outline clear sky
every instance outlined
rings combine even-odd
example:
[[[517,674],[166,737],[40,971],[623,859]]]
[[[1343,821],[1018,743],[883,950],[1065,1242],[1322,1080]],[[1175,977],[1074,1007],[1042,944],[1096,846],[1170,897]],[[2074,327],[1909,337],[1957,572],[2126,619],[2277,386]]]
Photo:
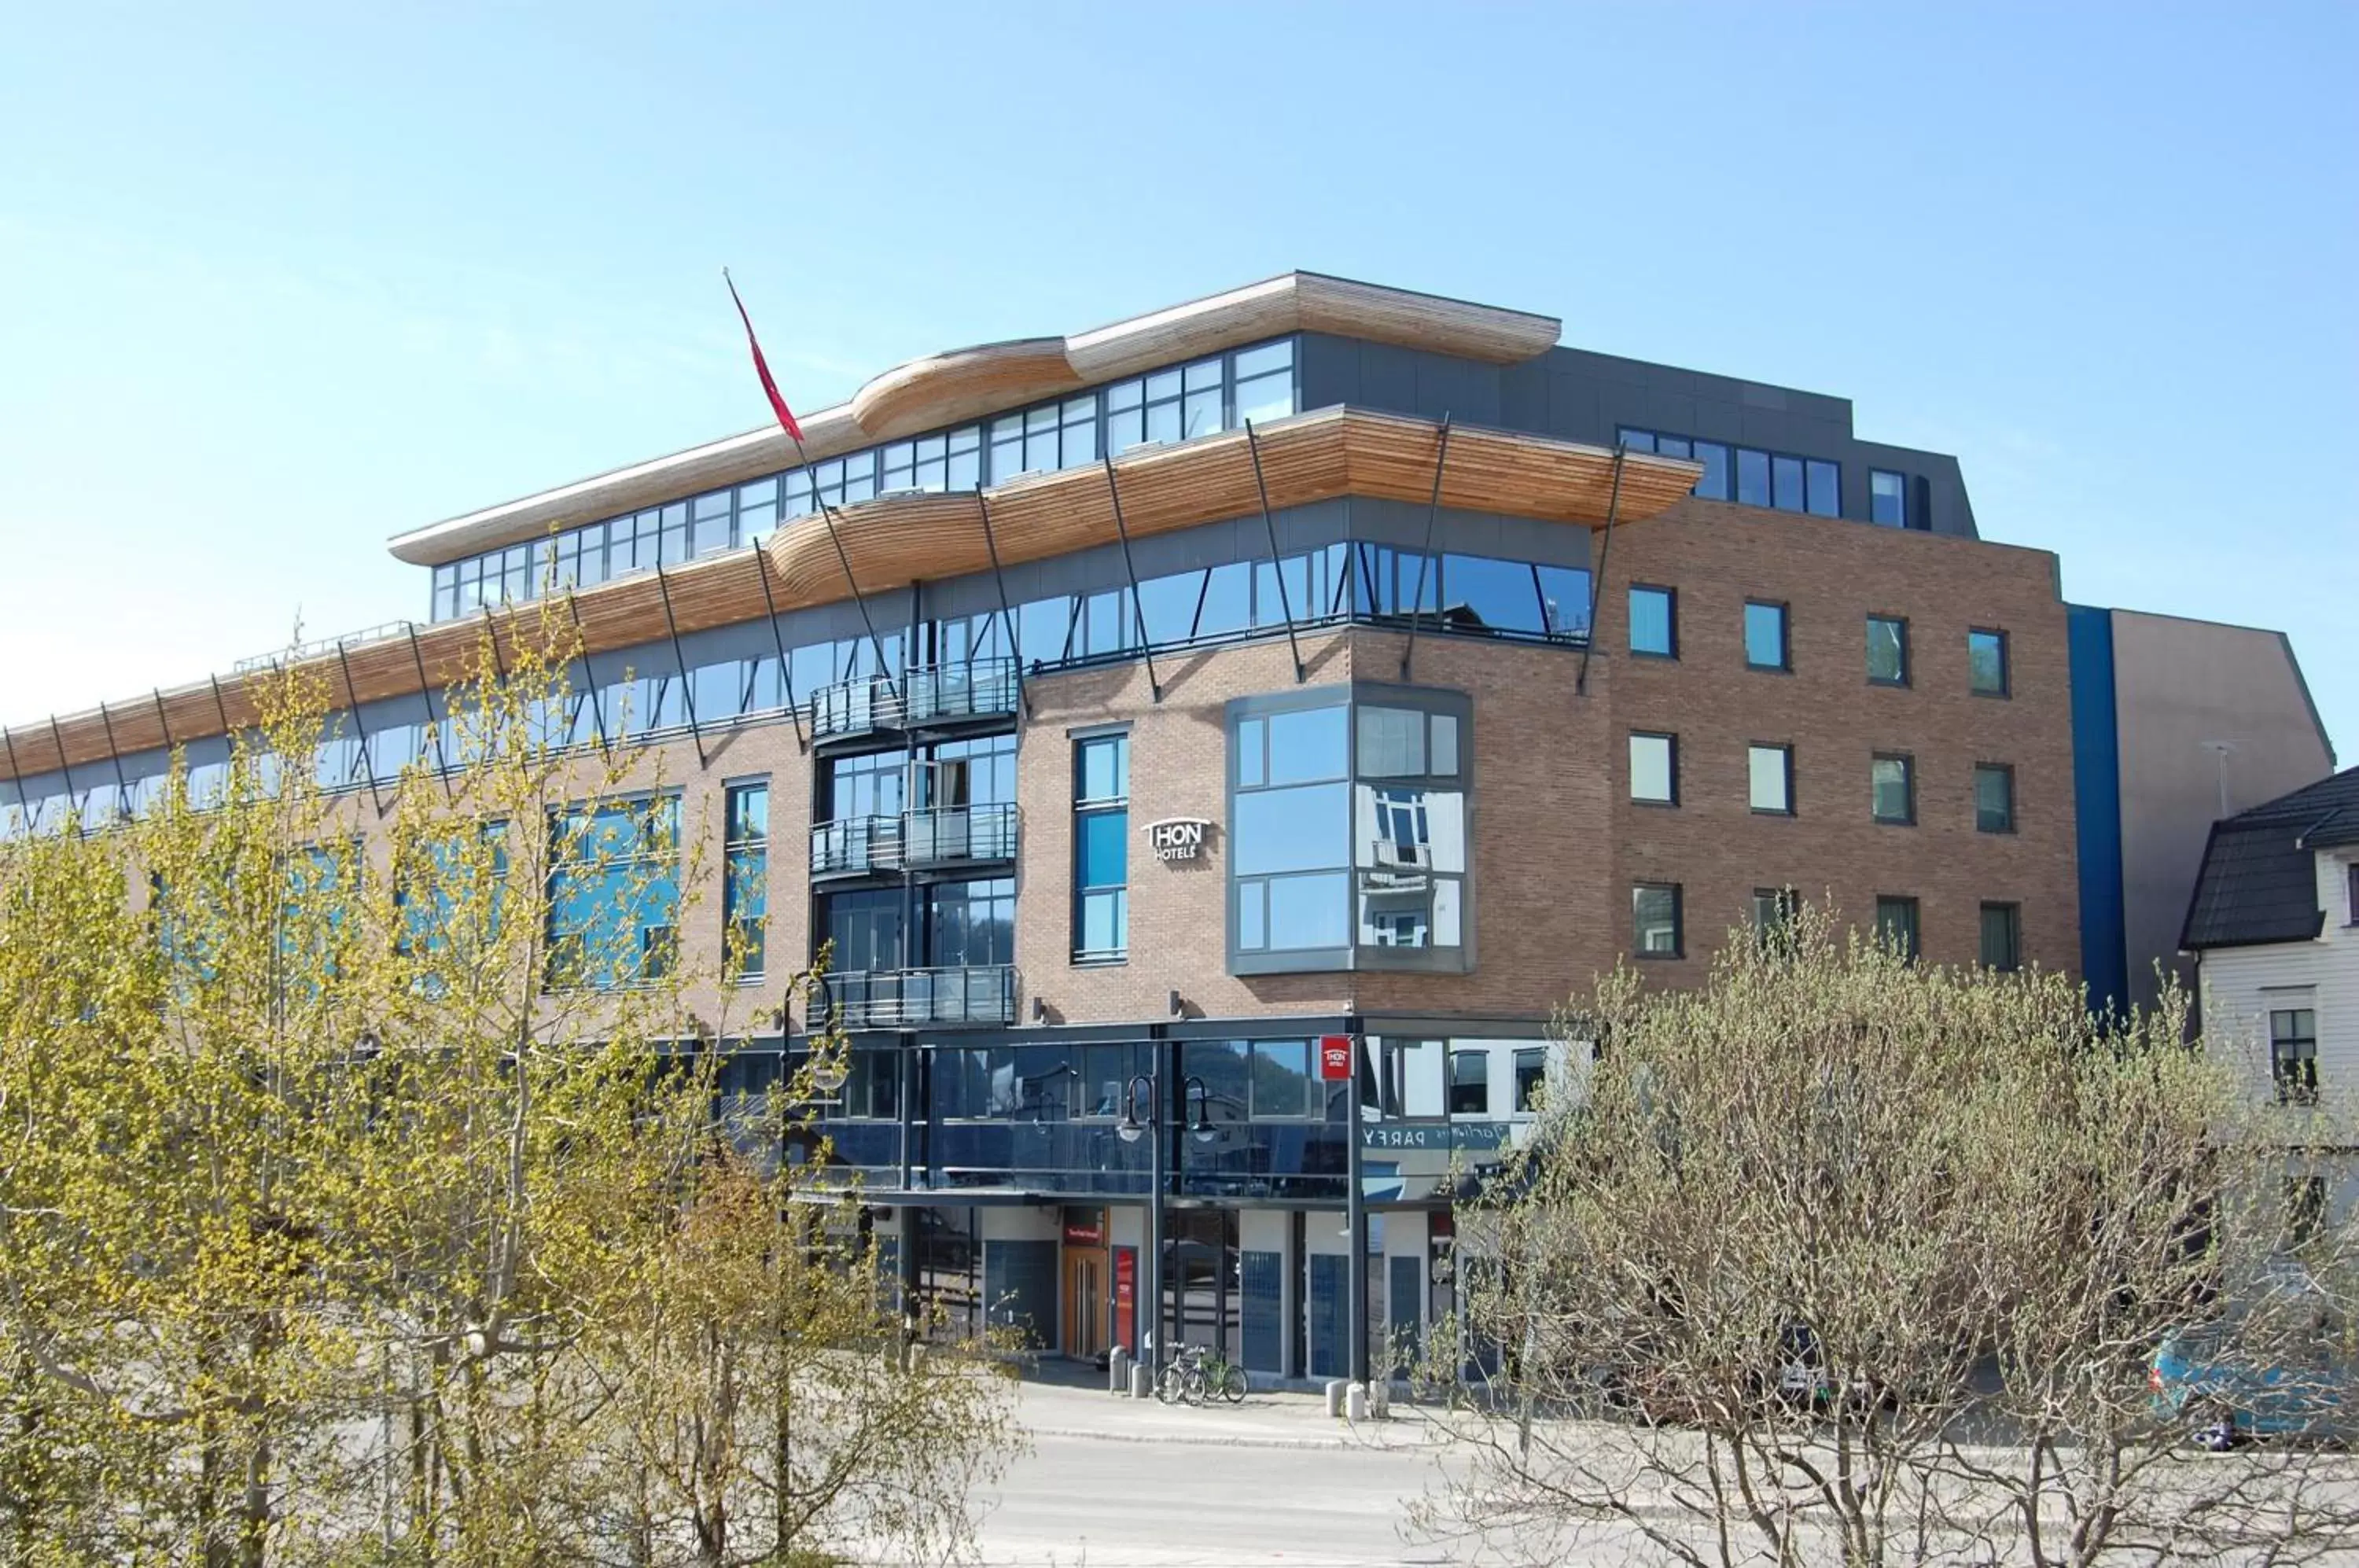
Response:
[[[2346,765],[2359,746],[2359,5],[2153,6],[1285,5],[342,5],[131,7],[30,1],[8,8],[0,51],[0,720],[19,723],[193,679],[288,640],[427,614],[427,573],[385,552],[394,532],[762,422],[718,268],[735,270],[792,402],[816,408],[908,356],[977,341],[1077,329],[1299,267],[1560,315],[1568,343],[1851,397],[1862,436],[1958,454],[1985,536],[2058,550],[2070,598],[2287,629]]]

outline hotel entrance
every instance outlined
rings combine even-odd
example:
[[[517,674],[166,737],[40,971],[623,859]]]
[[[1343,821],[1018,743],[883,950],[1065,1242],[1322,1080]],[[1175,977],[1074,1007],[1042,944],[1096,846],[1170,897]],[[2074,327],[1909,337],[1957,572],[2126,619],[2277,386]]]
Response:
[[[1061,1231],[1062,1244],[1061,1347],[1066,1356],[1094,1361],[1106,1356],[1109,1346],[1110,1289],[1104,1213],[1101,1208],[1068,1208],[1064,1212]]]

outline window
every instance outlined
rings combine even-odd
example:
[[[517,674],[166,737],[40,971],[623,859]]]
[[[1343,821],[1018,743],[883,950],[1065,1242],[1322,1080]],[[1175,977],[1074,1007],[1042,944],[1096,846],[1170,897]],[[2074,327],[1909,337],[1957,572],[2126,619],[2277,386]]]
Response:
[[[1636,803],[1677,804],[1677,747],[1675,735],[1634,732],[1629,735],[1630,799]]]
[[[1791,668],[1788,632],[1788,606],[1777,603],[1748,601],[1745,606],[1744,633],[1746,662],[1748,669],[1783,671]]]
[[[2348,923],[2354,926],[2359,926],[2359,863],[2354,863],[2346,868],[2346,898]]]
[[[548,983],[553,988],[606,989],[659,979],[671,968],[678,915],[679,797],[665,795],[550,813],[548,898]]]
[[[1878,896],[1875,908],[1875,932],[1878,942],[1911,961],[1919,956],[1919,901],[1913,897]]]
[[[1533,1113],[1541,1108],[1546,1084],[1546,1052],[1543,1047],[1517,1048],[1514,1055],[1514,1109],[1519,1113]]]
[[[2312,1175],[2285,1178],[2283,1187],[2286,1218],[2285,1245],[2299,1249],[2317,1240],[2323,1229],[2327,1213],[2328,1191],[2325,1178]]]
[[[1681,889],[1679,884],[1638,884],[1633,887],[1634,951],[1643,958],[1677,958],[1682,955]]]
[[[2311,1105],[2316,1102],[2318,1093],[2316,1026],[2314,1010],[2306,1007],[2272,1010],[2269,1016],[2272,1074],[2277,1101],[2282,1104]]]
[[[1970,689],[1973,694],[2004,698],[2010,694],[2007,634],[2003,631],[1984,629],[1969,629],[1968,639]]]
[[[1901,755],[1876,755],[1871,761],[1871,803],[1874,821],[1886,824],[1913,825],[1915,819],[1912,757]]]
[[[1229,844],[1238,951],[1280,953],[1346,948],[1350,944],[1348,867],[1352,862],[1347,705],[1332,700],[1321,707],[1277,709],[1234,718],[1231,735],[1235,783]]]
[[[1907,505],[1907,482],[1904,475],[1891,471],[1870,469],[1870,521],[1880,525],[1905,528],[1910,527]]]
[[[1906,687],[1910,681],[1907,620],[1899,618],[1870,615],[1866,621],[1866,660],[1870,683]]]
[[[1799,897],[1796,889],[1789,888],[1755,888],[1752,895],[1752,922],[1756,943],[1766,950],[1789,942],[1799,913]]]
[[[1664,658],[1677,658],[1676,616],[1676,593],[1672,589],[1634,585],[1629,591],[1630,616],[1629,641],[1632,653]]]
[[[1755,744],[1749,747],[1749,804],[1755,812],[1792,815],[1792,749],[1788,746]]]
[[[2015,831],[2014,771],[2011,766],[1995,764],[1977,764],[1974,768],[1974,792],[1977,831],[1988,833],[2007,833]]]
[[[1311,1042],[1306,1040],[1253,1041],[1250,1050],[1250,1115],[1255,1120],[1299,1119],[1319,1116],[1324,1109],[1313,1072]]]
[[[1080,738],[1074,747],[1074,890],[1072,953],[1075,962],[1119,962],[1127,954],[1127,885],[1129,738],[1127,733]]]
[[[768,789],[766,782],[732,786],[726,791],[723,907],[724,931],[724,967],[734,969],[741,980],[757,980],[764,975],[766,899]]]
[[[1980,909],[1980,931],[1981,963],[1984,967],[2011,972],[2020,968],[2020,906],[2014,903],[1984,902]]]
[[[1489,1112],[1489,1051],[1487,1048],[1451,1050],[1449,1055],[1448,1109],[1450,1115],[1486,1116]]]
[[[887,1120],[897,1118],[901,1053],[894,1050],[853,1050],[846,1053],[847,1078],[842,1090],[841,1115],[845,1118]]]

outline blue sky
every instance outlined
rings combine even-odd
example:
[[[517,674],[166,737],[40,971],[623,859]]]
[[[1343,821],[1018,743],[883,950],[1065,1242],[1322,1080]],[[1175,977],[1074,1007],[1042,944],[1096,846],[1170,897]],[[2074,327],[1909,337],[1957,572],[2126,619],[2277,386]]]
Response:
[[[1850,396],[1862,436],[1958,453],[1987,537],[2058,550],[2071,598],[2288,629],[2344,762],[2359,760],[2359,6],[1444,6],[1427,5],[1086,5],[24,7],[0,59],[0,719],[15,724],[220,671],[243,654],[426,612],[426,572],[392,561],[383,541],[407,528],[761,422],[718,271],[735,270],[793,402],[815,408],[908,356],[981,340],[1076,329],[1299,266],[1560,315],[1568,343]]]

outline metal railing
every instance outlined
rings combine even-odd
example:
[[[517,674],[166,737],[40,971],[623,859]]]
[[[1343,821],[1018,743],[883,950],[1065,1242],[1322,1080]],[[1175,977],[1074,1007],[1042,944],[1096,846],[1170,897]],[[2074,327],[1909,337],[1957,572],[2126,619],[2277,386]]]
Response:
[[[902,864],[899,816],[865,816],[815,824],[811,832],[809,869],[813,877],[858,876],[897,869]]]
[[[845,973],[825,975],[821,986],[822,1017],[838,1015],[844,1029],[969,1024],[1005,1026],[1016,1021],[1018,985],[1014,966],[984,966]]]
[[[810,698],[811,729],[815,739],[829,739],[871,733],[1013,715],[1018,706],[1019,686],[1016,661],[1008,659],[991,659],[911,669],[896,677],[865,676],[818,689]]]
[[[415,630],[414,622],[398,619],[336,637],[310,639],[280,649],[234,659],[234,673],[244,674],[300,662],[336,652],[340,647],[350,648],[407,635]]]
[[[816,824],[810,841],[810,873],[815,877],[861,876],[915,866],[919,868],[1014,859],[1017,842],[1017,810],[1012,803],[939,808],[905,812],[896,816],[865,816]]]

